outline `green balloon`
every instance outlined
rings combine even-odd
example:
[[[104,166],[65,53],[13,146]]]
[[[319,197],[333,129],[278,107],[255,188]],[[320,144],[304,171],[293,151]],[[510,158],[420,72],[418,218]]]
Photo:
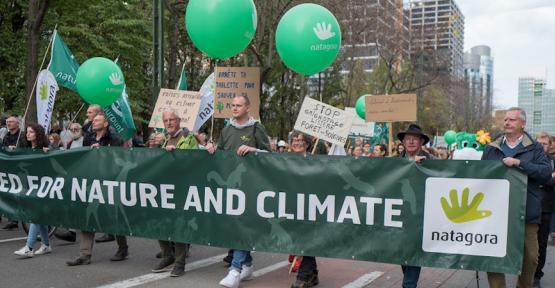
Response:
[[[452,130],[449,130],[445,132],[444,137],[444,141],[448,144],[450,145],[456,142],[456,132]]]
[[[361,119],[365,119],[365,96],[367,95],[363,95],[358,98],[355,105],[355,109],[357,114]]]
[[[101,57],[97,57],[86,60],[79,68],[76,75],[76,85],[78,93],[84,101],[90,104],[97,104],[103,107],[109,106],[121,96],[125,85],[124,82],[124,77],[122,72],[118,65],[109,59]]]
[[[277,51],[284,63],[292,70],[303,75],[312,75],[326,69],[336,59],[341,47],[341,32],[339,24],[333,14],[325,8],[319,5],[310,3],[298,5],[289,10],[281,19],[277,27],[275,39]]]
[[[251,41],[255,34],[257,25],[257,13],[255,5],[252,0],[190,0],[186,10],[185,21],[186,29],[192,41],[196,47],[204,53],[213,58],[224,59],[234,56],[244,50]]]

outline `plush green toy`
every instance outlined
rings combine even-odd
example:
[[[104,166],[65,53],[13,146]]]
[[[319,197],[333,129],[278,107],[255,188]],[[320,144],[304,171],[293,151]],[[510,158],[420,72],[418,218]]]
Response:
[[[480,129],[476,134],[472,133],[462,132],[458,132],[456,135],[456,148],[453,153],[453,159],[476,160],[480,160],[486,145],[491,141],[490,137],[488,133]]]
[[[458,132],[456,135],[456,144],[457,144],[456,148],[459,149],[470,148],[474,149],[478,151],[483,151],[485,147],[485,145],[477,141],[477,134],[464,132]]]

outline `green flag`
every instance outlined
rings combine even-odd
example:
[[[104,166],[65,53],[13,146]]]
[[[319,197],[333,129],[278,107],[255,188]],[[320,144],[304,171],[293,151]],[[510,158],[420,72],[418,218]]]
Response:
[[[75,86],[76,76],[77,70],[79,69],[79,65],[75,58],[56,30],[54,32],[51,53],[51,58],[47,68],[55,77],[59,85],[65,87],[74,91],[77,91]]]
[[[187,84],[187,80],[186,73],[184,67],[185,69],[185,64],[183,64],[181,73],[180,78],[176,86],[176,90],[187,90],[188,86]]]
[[[54,74],[58,85],[62,86],[77,92],[75,84],[77,70],[79,69],[79,65],[73,55],[56,30],[54,32],[51,56],[51,59],[47,69]],[[105,108],[104,111],[110,121],[111,125],[121,137],[125,140],[132,138],[136,132],[131,110],[127,98],[128,98],[125,88],[121,96],[111,105]]]
[[[106,115],[110,121],[111,125],[124,141],[130,139],[134,136],[136,132],[136,128],[133,119],[131,110],[127,99],[128,97],[126,89],[125,87],[121,96],[112,104],[103,109]]]

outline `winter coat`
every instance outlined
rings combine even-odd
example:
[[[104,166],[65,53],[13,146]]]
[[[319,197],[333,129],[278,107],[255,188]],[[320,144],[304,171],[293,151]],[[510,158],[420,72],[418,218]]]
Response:
[[[520,160],[519,169],[528,176],[526,208],[526,223],[531,224],[539,224],[541,219],[542,207],[542,190],[541,186],[551,179],[551,165],[543,149],[542,145],[534,140],[528,133],[524,133],[520,148],[513,157]],[[504,137],[500,135],[486,147],[481,160],[501,160],[506,157],[501,147]]]

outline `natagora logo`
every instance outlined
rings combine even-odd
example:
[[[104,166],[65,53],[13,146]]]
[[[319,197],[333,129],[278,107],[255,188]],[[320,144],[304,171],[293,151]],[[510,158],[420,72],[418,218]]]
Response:
[[[426,180],[424,221],[422,249],[427,252],[483,256],[502,257],[506,255],[509,208],[509,181],[500,179],[443,178],[430,177]]]

